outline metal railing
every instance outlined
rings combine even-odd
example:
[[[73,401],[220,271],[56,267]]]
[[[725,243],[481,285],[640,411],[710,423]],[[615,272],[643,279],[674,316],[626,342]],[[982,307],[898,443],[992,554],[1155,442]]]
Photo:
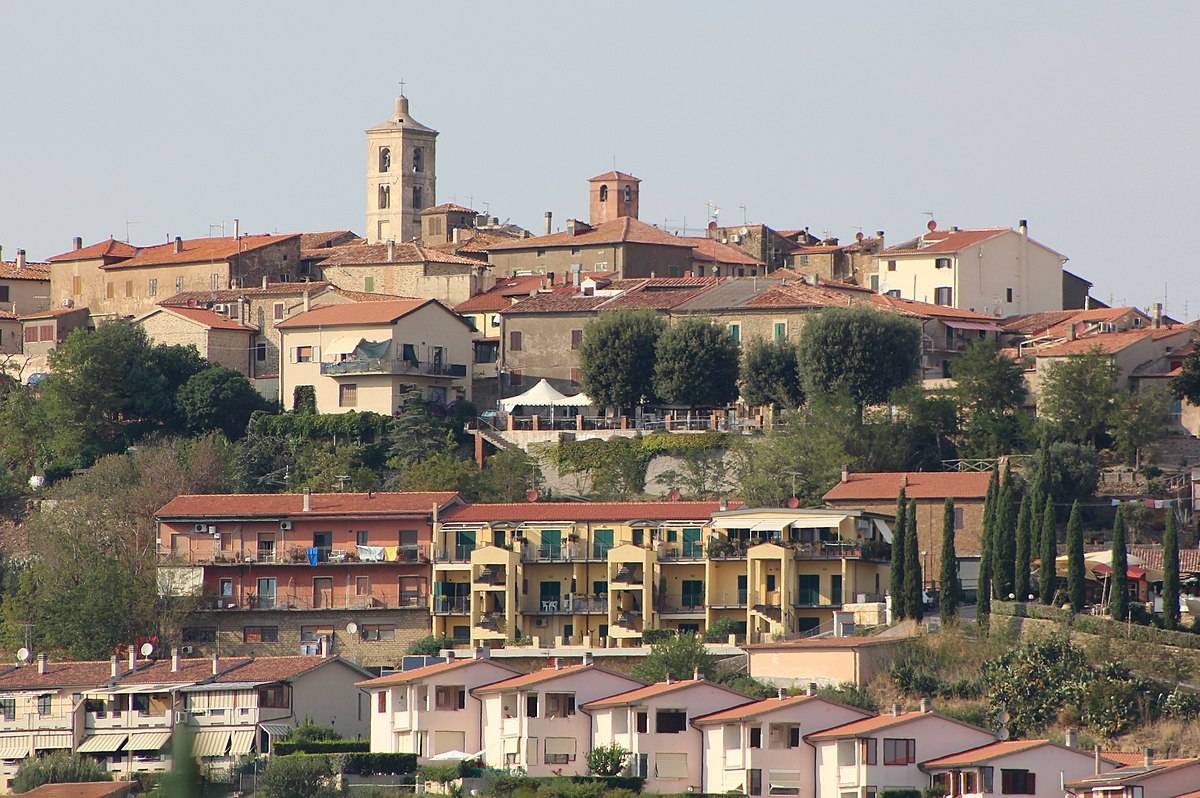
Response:
[[[303,593],[289,594],[277,593],[272,595],[248,594],[241,598],[230,596],[203,596],[199,608],[207,610],[278,610],[373,609],[428,608],[428,594],[409,591],[403,591],[393,597],[381,594],[345,596],[323,594],[311,595]]]
[[[608,596],[601,594],[590,595],[584,594],[568,594],[557,599],[540,599],[535,602],[528,602],[524,605],[523,613],[533,615],[577,614],[608,613]]]
[[[746,608],[748,601],[748,591],[744,589],[730,592],[725,590],[709,597],[708,605],[717,608]]]
[[[661,614],[692,614],[705,612],[706,608],[706,604],[701,596],[698,600],[693,598],[683,599],[670,599],[660,602],[658,610]]]
[[[466,596],[455,597],[439,596],[435,596],[433,603],[433,614],[438,615],[465,615],[469,613],[470,605],[470,597]]]
[[[326,375],[377,373],[456,377],[465,377],[467,373],[467,365],[413,360],[391,357],[380,358],[354,358],[336,362],[321,362],[320,373]]]

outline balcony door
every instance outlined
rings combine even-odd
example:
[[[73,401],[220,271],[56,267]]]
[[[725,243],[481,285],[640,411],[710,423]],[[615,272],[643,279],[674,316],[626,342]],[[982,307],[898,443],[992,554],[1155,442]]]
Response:
[[[609,550],[613,547],[614,541],[614,531],[611,529],[596,529],[593,534],[594,556],[598,559],[602,559],[606,558]]]
[[[268,609],[275,607],[276,595],[276,578],[257,578],[257,604],[259,608]]]
[[[685,608],[698,608],[704,606],[704,584],[703,580],[682,580],[682,606]]]
[[[557,612],[561,605],[561,582],[557,581],[544,581],[540,583],[539,590],[540,608],[542,612]]]
[[[333,589],[331,577],[314,577],[312,588],[312,605],[314,609],[325,609],[332,608],[333,604]]]
[[[471,553],[474,550],[476,541],[476,533],[472,530],[458,531],[455,534],[455,547],[454,560],[463,561],[470,559]]]
[[[541,530],[541,557],[548,559],[560,559],[562,542],[560,530]]]
[[[701,541],[701,528],[684,528],[682,531],[682,556],[685,558],[699,558],[703,556],[703,549]]]
[[[797,600],[800,605],[816,605],[820,603],[820,575],[802,575],[798,576],[798,593]]]
[[[317,551],[318,561],[323,562],[328,561],[332,545],[332,532],[314,532],[312,545]]]

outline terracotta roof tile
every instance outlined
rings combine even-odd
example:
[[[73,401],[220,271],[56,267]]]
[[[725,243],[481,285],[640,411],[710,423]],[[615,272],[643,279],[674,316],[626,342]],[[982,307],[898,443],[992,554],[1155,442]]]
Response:
[[[161,684],[177,682],[199,682],[213,679],[211,658],[193,658],[180,658],[178,671],[171,671],[171,662],[169,658],[156,660],[152,662],[141,661],[133,672],[127,670],[114,682],[119,685],[146,684]],[[251,661],[249,658],[219,658],[217,671],[222,672],[237,668]],[[126,665],[125,661],[119,661],[119,665]]]
[[[404,684],[485,663],[491,664],[503,669],[509,670],[516,676],[517,672],[510,669],[503,665],[490,659],[456,659],[452,661],[437,663],[422,667],[401,671],[383,676],[358,682],[355,686],[367,688],[384,688]]]
[[[47,662],[45,673],[39,673],[36,663],[21,666],[0,675],[0,692],[27,689],[80,686],[100,686],[111,680],[111,663],[107,661],[57,661],[52,658]],[[117,668],[123,667],[119,660]]]
[[[856,302],[856,298],[846,294],[800,283],[787,283],[771,287],[766,291],[755,296],[744,304],[748,307],[810,308],[815,309],[830,307],[847,307]]]
[[[905,489],[908,499],[977,498],[982,500],[986,495],[991,473],[969,472],[867,472],[849,474],[846,482],[840,482],[824,495],[824,501],[867,501],[896,500],[903,478],[908,478]]]
[[[1036,350],[1034,354],[1038,357],[1062,357],[1087,354],[1096,351],[1106,354],[1115,354],[1151,336],[1150,330],[1130,330],[1130,331],[1110,333],[1100,333],[1066,341]]]
[[[656,696],[667,694],[703,685],[707,685],[733,693],[733,691],[702,679],[686,679],[669,682],[658,682],[588,702],[581,706],[585,709],[600,709],[628,705],[638,703]]]
[[[252,333],[257,331],[257,327],[246,325],[210,310],[196,307],[174,306],[161,305],[158,309],[151,311],[140,318],[139,321],[158,312],[163,312],[193,321],[211,329],[217,329]]]
[[[419,215],[425,215],[452,212],[475,214],[476,211],[467,207],[453,203],[444,203],[427,208],[421,211]]]
[[[908,638],[901,637],[853,636],[834,638],[799,638],[787,640],[745,644],[741,647],[748,650],[792,649],[801,650],[848,649],[898,644]]]
[[[681,501],[677,502],[539,502],[513,503],[477,503],[456,505],[441,513],[441,520],[448,522],[544,521],[562,521],[595,522],[642,519],[655,521],[706,519],[721,508],[717,501]],[[736,509],[737,502],[732,502],[728,506]]]
[[[135,256],[103,267],[108,270],[186,263],[226,261],[239,254],[282,242],[300,238],[297,234],[279,235],[252,235],[203,238],[182,240],[182,251],[176,253],[174,242],[139,248]]]
[[[0,262],[0,280],[17,280],[48,281],[50,277],[50,262],[35,262],[27,261],[22,268],[18,269],[16,261],[10,262]]]
[[[213,681],[218,684],[231,682],[282,681],[295,678],[314,669],[337,662],[350,665],[338,657],[304,656],[273,656],[251,659],[236,667],[224,671]]]
[[[474,296],[455,306],[454,310],[458,313],[501,310],[510,307],[515,299],[528,296],[539,288],[544,278],[542,275],[524,275],[501,279],[489,290]]]
[[[409,298],[396,295],[373,292],[357,291],[332,286],[332,292],[355,302],[371,302],[392,301]]]
[[[993,759],[1054,744],[1045,739],[1019,739],[995,742],[923,762],[920,767],[963,767],[981,764]]]
[[[1163,571],[1163,547],[1159,544],[1131,544],[1128,549],[1130,555],[1140,558],[1143,564],[1148,570],[1160,573]],[[1200,574],[1200,548],[1187,546],[1179,548],[1179,567],[1181,572],[1189,574]]]
[[[569,675],[575,675],[593,670],[603,670],[592,664],[576,664],[557,668],[549,667],[516,676],[476,688],[471,692],[484,693],[490,693],[523,688]]]
[[[334,286],[326,280],[325,281],[295,282],[270,283],[266,286],[212,290],[187,291],[178,293],[157,304],[174,306],[205,305],[216,303],[236,302],[240,297],[249,299],[276,295],[301,297],[306,290],[312,297]]]
[[[435,300],[418,298],[405,298],[382,301],[326,305],[295,315],[276,324],[276,329],[287,329],[323,326],[381,324],[389,324],[427,305],[432,304],[451,312]]]
[[[303,511],[303,494],[181,494],[159,509],[157,516],[162,519],[220,517],[318,517],[342,515],[429,515],[435,502],[440,508],[458,500],[458,494],[453,492],[403,492],[399,493],[315,493],[311,495],[311,511]]]
[[[807,735],[805,739],[816,740],[830,740],[863,735],[924,718],[934,718],[949,723],[956,724],[973,729],[978,728],[964,722],[933,712],[910,711],[895,715],[890,713],[876,715],[847,723]]]
[[[342,265],[375,265],[391,263],[403,264],[422,263],[439,263],[477,267],[481,264],[477,259],[468,258],[438,249],[427,247],[411,242],[396,242],[394,246],[394,259],[388,260],[388,244],[371,244],[361,243],[332,247],[312,253],[314,257],[321,257],[321,267],[327,267]]]
[[[84,307],[60,307],[37,311],[19,315],[22,320],[33,320],[55,318],[65,316],[69,316],[81,313],[84,315],[88,315],[88,308]]]
[[[640,179],[630,174],[614,170],[611,170],[589,178],[589,182],[615,180],[628,180],[633,182],[640,183]]]
[[[871,301],[881,309],[922,318],[941,318],[996,323],[999,330],[999,320],[994,316],[908,299],[904,299],[883,294],[872,294]]]
[[[1143,766],[1140,755],[1135,763],[1102,774],[1089,776],[1066,783],[1067,788],[1085,787],[1091,785],[1119,786],[1124,785],[1140,785],[1143,781],[1158,777],[1164,773],[1186,768],[1197,768],[1197,778],[1200,779],[1200,758],[1179,758],[1154,760],[1149,768]]]
[[[602,293],[595,295],[584,295],[572,286],[563,286],[549,292],[542,292],[501,311],[505,314],[527,313],[586,312],[597,310],[638,309],[667,309],[675,307],[720,285],[717,278],[693,277],[676,278],[650,278],[615,280],[600,289]]]
[[[111,238],[82,248],[62,253],[49,258],[49,262],[62,262],[100,258],[130,258],[137,254],[137,248],[127,243]]]
[[[684,237],[684,240],[695,242],[696,246],[692,253],[693,260],[719,263],[758,266],[763,265],[761,261],[738,248],[707,237]]]
[[[1008,226],[990,228],[951,230],[936,230],[930,231],[913,240],[882,250],[880,256],[903,254],[943,254],[954,253],[1011,230]]]
[[[363,240],[350,230],[339,230],[337,231],[329,231],[301,233],[301,247],[302,253],[307,250],[322,249],[334,246]]]
[[[502,251],[604,244],[637,243],[684,247],[692,248],[696,246],[695,242],[689,239],[673,235],[654,226],[629,217],[624,217],[588,228],[576,235],[566,230],[547,235],[531,237],[493,245],[489,251]]]
[[[693,722],[698,724],[728,722],[746,720],[781,709],[801,705],[809,702],[830,703],[821,697],[802,694],[789,696],[782,698],[767,698],[696,717]]]
[[[119,781],[63,783],[47,783],[34,788],[22,794],[28,798],[121,798],[129,794],[139,783],[135,781]]]
[[[0,307],[0,319],[11,320],[18,320],[20,317],[15,313],[9,310]]]

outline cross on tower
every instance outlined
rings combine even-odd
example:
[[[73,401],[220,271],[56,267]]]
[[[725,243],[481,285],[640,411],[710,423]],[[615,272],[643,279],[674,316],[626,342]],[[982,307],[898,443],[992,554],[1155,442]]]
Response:
[[[400,89],[400,93],[403,97],[404,94],[404,90],[405,82],[402,78],[399,82]]]

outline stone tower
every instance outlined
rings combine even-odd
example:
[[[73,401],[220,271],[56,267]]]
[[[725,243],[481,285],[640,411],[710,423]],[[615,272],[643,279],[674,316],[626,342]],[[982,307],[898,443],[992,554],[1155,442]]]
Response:
[[[589,179],[589,190],[590,222],[593,226],[624,217],[638,218],[640,179],[628,174],[613,170],[596,176]]]
[[[364,234],[372,244],[391,240],[402,242],[419,238],[421,234],[420,211],[436,204],[436,159],[435,155],[437,131],[423,125],[410,116],[408,98],[401,94],[396,100],[393,117],[366,130],[368,147],[366,222]]]

